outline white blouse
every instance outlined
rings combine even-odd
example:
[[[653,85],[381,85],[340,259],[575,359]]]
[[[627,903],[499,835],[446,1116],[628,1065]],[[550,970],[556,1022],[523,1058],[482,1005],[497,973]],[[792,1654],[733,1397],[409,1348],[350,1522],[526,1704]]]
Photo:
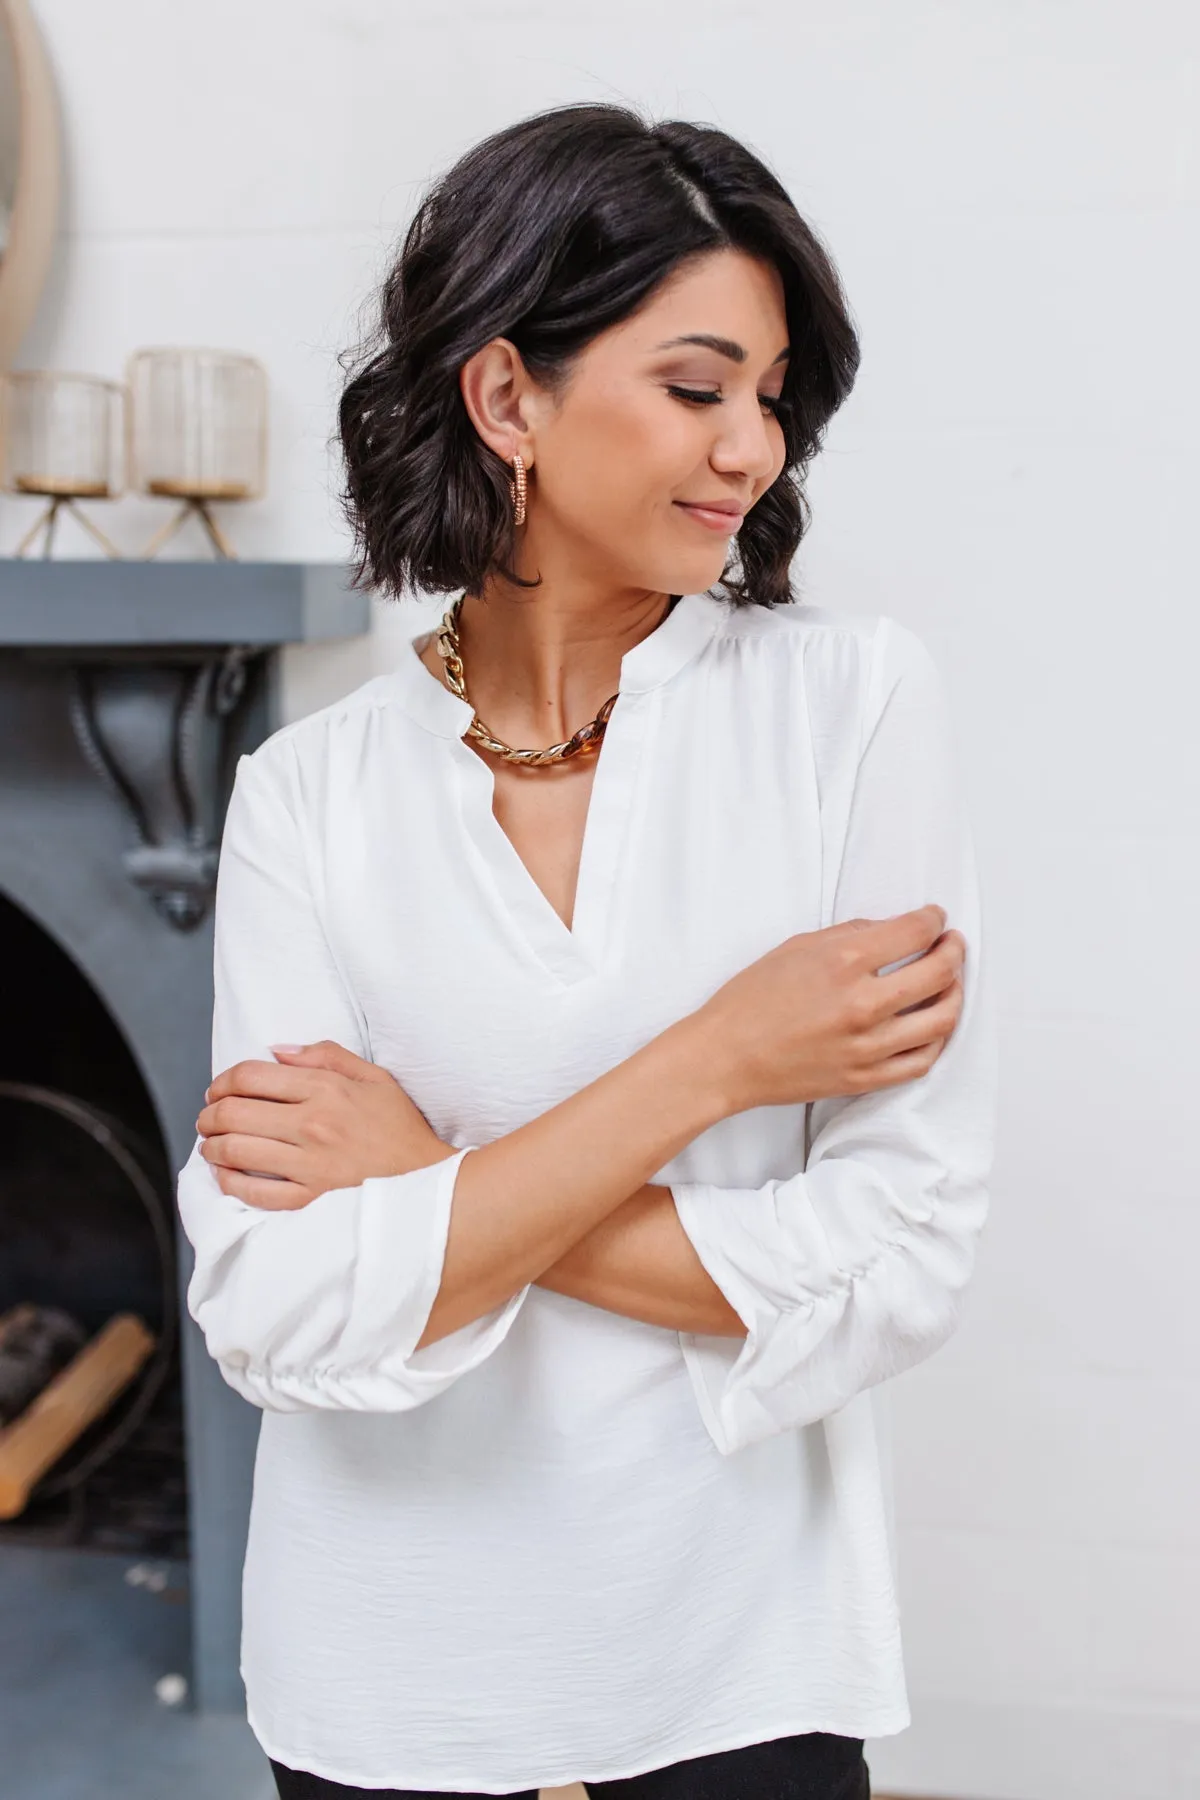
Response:
[[[492,814],[492,772],[461,737],[471,712],[408,650],[395,670],[276,733],[239,763],[222,845],[216,911],[213,1073],[280,1043],[332,1038],[390,1070],[458,1155],[425,1169],[326,1193],[300,1212],[266,1213],[222,1194],[197,1145],[179,1177],[179,1207],[196,1256],[188,1304],[228,1382],[263,1410],[244,1587],[243,1667],[251,1726],[271,1757],[348,1785],[498,1793],[627,1775],[809,1729],[865,1738],[898,1732],[909,1722],[898,1621],[888,1475],[877,1385],[934,1352],[952,1332],[985,1215],[993,1104],[992,1034],[979,974],[980,910],[939,681],[921,642],[892,620],[843,618],[809,607],[743,610],[694,594],[626,655],[590,798],[572,929],[557,917]],[[968,941],[965,1011],[947,1049],[927,1077],[867,1097],[755,1109],[717,1123],[659,1171],[701,1260],[749,1329],[745,1339],[673,1332],[528,1285],[490,1314],[416,1351],[438,1287],[461,1156],[543,1112],[627,1056],[784,938],[852,916],[886,917],[935,899]]]

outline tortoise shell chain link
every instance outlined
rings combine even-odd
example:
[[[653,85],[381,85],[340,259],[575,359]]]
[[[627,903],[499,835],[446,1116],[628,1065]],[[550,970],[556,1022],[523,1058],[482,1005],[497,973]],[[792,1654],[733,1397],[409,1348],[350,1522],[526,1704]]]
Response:
[[[569,740],[538,750],[512,748],[496,738],[477,714],[467,726],[465,734],[505,761],[533,767],[565,761],[581,754],[598,750],[618,695],[614,694],[603,705],[594,719],[574,733]],[[437,634],[436,645],[444,664],[447,685],[459,698],[470,704],[465,688],[464,671],[459,645],[458,624],[462,603],[461,596],[446,613]]]

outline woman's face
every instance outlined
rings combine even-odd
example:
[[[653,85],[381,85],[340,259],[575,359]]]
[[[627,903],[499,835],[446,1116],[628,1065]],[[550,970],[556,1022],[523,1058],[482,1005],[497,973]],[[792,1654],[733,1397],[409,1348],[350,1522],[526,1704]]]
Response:
[[[528,435],[518,447],[532,466],[526,529],[519,534],[518,571],[525,576],[569,568],[617,585],[668,593],[702,592],[720,579],[742,518],[780,474],[784,463],[784,437],[778,414],[789,343],[782,281],[774,267],[735,250],[722,250],[682,265],[636,314],[594,338],[573,363],[564,386],[553,396],[529,383],[519,408]]]

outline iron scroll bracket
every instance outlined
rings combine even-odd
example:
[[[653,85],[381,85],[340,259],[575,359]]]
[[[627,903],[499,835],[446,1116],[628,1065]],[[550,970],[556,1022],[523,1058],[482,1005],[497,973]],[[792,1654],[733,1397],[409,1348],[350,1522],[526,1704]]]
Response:
[[[121,854],[125,872],[172,928],[188,932],[201,923],[213,905],[232,721],[245,697],[255,662],[270,646],[235,645],[213,650],[97,658],[74,662],[69,702],[71,722],[84,757],[117,800],[133,828],[134,840]]]

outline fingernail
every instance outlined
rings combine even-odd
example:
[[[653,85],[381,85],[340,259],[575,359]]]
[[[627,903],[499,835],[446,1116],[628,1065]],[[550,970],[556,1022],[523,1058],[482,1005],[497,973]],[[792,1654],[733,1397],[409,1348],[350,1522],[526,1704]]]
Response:
[[[206,1103],[210,1102],[211,1094],[211,1086],[205,1090],[204,1097]]]
[[[273,1052],[296,1053],[301,1051],[306,1047],[302,1044],[283,1043],[279,1044],[272,1044],[268,1046]]]

